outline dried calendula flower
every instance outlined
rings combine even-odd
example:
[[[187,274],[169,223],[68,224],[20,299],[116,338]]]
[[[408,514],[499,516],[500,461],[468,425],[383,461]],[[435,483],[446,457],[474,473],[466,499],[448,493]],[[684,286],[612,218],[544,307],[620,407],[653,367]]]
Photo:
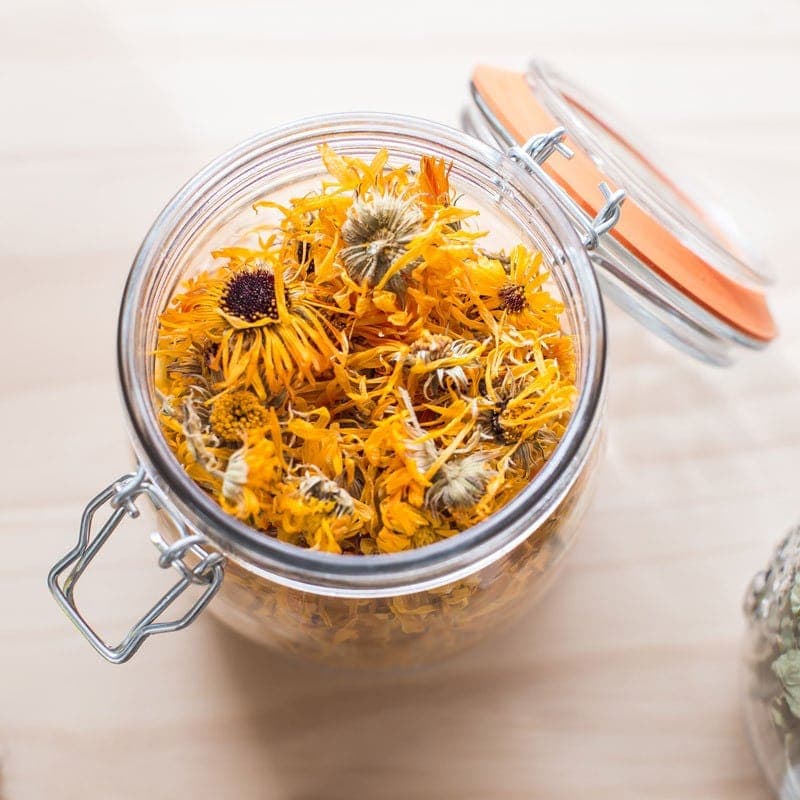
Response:
[[[426,493],[426,503],[430,508],[441,512],[453,509],[465,509],[474,507],[483,496],[494,473],[487,464],[493,456],[488,452],[473,453],[446,462],[435,472],[430,486]]]
[[[381,281],[395,261],[406,252],[407,245],[422,231],[422,214],[414,199],[401,197],[389,192],[373,193],[368,196],[356,198],[348,211],[346,220],[342,226],[342,239],[347,246],[341,250],[339,256],[350,277],[357,282],[373,286]],[[391,278],[387,285],[389,289],[402,286],[400,275]]]
[[[511,455],[512,462],[527,470],[532,469],[543,464],[558,443],[559,439],[558,435],[547,428],[542,428],[533,434],[531,438],[519,440]]]
[[[267,390],[276,394],[299,373],[309,378],[327,367],[336,348],[307,286],[298,280],[287,280],[280,270],[270,265],[257,253],[244,261],[238,251],[229,255],[228,264],[216,272],[202,274],[190,282],[186,291],[174,299],[172,306],[162,314],[159,354],[169,354],[173,360],[190,357],[199,340],[219,348],[215,360],[222,375],[223,388],[234,388],[244,377],[259,397],[266,397]],[[229,254],[219,251],[220,258]]]
[[[554,295],[540,254],[521,245],[493,253],[478,247],[484,232],[474,224],[479,214],[451,188],[449,163],[426,155],[418,166],[390,166],[389,153],[380,150],[370,162],[343,156],[323,145],[320,155],[331,177],[314,190],[281,205],[266,198],[253,206],[273,216],[227,247],[213,252],[215,266],[188,279],[175,293],[160,319],[155,386],[165,438],[188,474],[227,511],[265,534],[296,545],[337,553],[366,554],[398,552],[438,542],[485,518],[521,490],[559,445],[575,399],[575,353],[571,337],[561,327],[562,302]]]
[[[230,455],[225,470],[218,475],[220,482],[220,502],[226,510],[243,520],[264,527],[271,524],[270,509],[266,501],[270,498],[282,475],[280,456],[276,447],[271,441],[265,438],[261,438],[252,443],[245,443]]]
[[[446,334],[433,334],[426,330],[410,345],[404,357],[404,362],[412,371],[423,379],[423,391],[427,399],[451,387],[460,392],[466,391],[470,383],[468,375],[469,368],[479,367],[479,354],[483,347],[477,342],[462,339],[456,340]]]
[[[248,433],[265,427],[268,419],[267,411],[256,395],[249,391],[237,391],[221,395],[214,400],[210,420],[210,427],[222,440],[231,441],[241,441],[245,439]]]
[[[469,282],[482,299],[488,310],[504,312],[526,327],[536,327],[545,321],[548,326],[552,324],[552,317],[540,321],[542,311],[557,316],[562,312],[561,306],[542,288],[548,279],[548,273],[542,270],[541,254],[533,253],[520,244],[510,251],[507,261],[480,255],[468,273]]]
[[[307,472],[300,482],[299,489],[300,493],[306,497],[326,502],[331,504],[331,513],[337,516],[348,515],[354,513],[354,500],[347,491],[336,483],[320,474],[314,474]]]
[[[418,362],[427,363],[441,359],[445,357],[450,353],[454,340],[449,336],[445,334],[433,334],[425,329],[421,334],[409,347],[406,359],[407,363],[414,363]]]

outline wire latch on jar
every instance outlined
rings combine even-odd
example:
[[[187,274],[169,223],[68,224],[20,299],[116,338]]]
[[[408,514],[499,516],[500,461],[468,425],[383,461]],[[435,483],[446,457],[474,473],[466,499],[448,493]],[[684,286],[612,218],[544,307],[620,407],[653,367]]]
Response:
[[[48,585],[53,595],[70,620],[100,654],[111,663],[122,663],[130,659],[149,635],[180,630],[190,624],[210,602],[222,583],[224,558],[220,553],[207,551],[203,546],[207,541],[201,534],[189,534],[179,513],[165,494],[147,476],[141,465],[136,473],[123,476],[108,486],[86,505],[82,516],[77,545],[53,567],[48,576]],[[137,518],[140,513],[135,501],[144,494],[156,509],[165,513],[179,534],[177,540],[170,545],[159,533],[152,533],[151,540],[160,551],[159,566],[163,568],[174,567],[182,577],[131,628],[122,641],[111,646],[98,635],[77,608],[74,593],[77,582],[101,548],[125,517]],[[157,621],[166,610],[191,585],[205,586],[203,593],[182,617],[168,622]],[[107,504],[112,508],[112,514],[93,537],[92,525],[96,512]],[[183,559],[190,552],[198,561],[190,567]],[[63,583],[59,578],[71,567]]]
[[[574,153],[563,141],[566,134],[565,127],[558,127],[548,133],[534,135],[521,146],[512,146],[506,151],[509,157],[521,163],[528,169],[539,174],[558,194],[559,201],[563,204],[567,202],[565,195],[539,167],[555,152],[567,159],[573,158]],[[606,202],[592,219],[576,208],[572,208],[573,215],[585,230],[581,240],[588,251],[597,248],[601,237],[612,229],[620,219],[621,207],[626,197],[626,192],[620,189],[612,191],[606,182],[599,182],[599,188]]]

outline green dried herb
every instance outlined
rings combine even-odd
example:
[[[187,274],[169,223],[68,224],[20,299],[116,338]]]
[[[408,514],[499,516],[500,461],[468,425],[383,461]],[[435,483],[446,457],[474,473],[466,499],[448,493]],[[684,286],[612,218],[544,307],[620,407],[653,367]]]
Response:
[[[772,670],[778,677],[783,688],[784,699],[795,717],[800,718],[800,650],[794,649],[780,655],[772,664]]]

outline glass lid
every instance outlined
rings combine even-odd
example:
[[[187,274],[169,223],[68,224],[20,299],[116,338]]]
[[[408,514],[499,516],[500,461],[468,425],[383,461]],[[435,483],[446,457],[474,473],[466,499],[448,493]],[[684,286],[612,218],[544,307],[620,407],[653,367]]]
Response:
[[[761,348],[777,335],[763,289],[770,279],[766,269],[721,211],[694,198],[666,174],[630,140],[627,130],[612,123],[610,115],[585,93],[545,65],[533,63],[526,74],[479,65],[472,77],[472,103],[465,112],[465,127],[479,138],[516,151],[532,170],[542,170],[551,180],[554,194],[578,227],[590,231],[586,240],[606,294],[652,330],[700,359],[720,364],[730,363],[735,347]],[[619,216],[604,236],[593,235],[610,192],[599,188],[601,183],[626,194]],[[541,136],[563,128],[563,142],[541,154]]]

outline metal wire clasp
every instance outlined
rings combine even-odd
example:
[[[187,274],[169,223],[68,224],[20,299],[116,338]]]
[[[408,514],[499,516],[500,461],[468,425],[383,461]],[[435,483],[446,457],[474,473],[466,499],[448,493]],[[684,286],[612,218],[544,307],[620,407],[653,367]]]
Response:
[[[594,218],[589,218],[566,193],[552,181],[550,177],[539,168],[555,151],[567,159],[573,158],[574,153],[563,141],[566,135],[566,128],[558,127],[548,133],[536,135],[527,140],[521,147],[516,146],[509,148],[508,155],[513,159],[522,163],[531,171],[535,172],[551,186],[561,205],[565,207],[586,231],[582,237],[582,242],[589,251],[598,248],[600,238],[618,223],[620,217],[621,207],[626,197],[626,191],[619,189],[613,192],[605,182],[599,183],[599,188],[606,201]]]
[[[141,465],[136,473],[123,476],[107,487],[88,503],[83,512],[77,545],[54,566],[48,576],[48,585],[54,597],[70,620],[104,658],[113,663],[122,663],[131,658],[148,636],[182,629],[190,624],[208,604],[222,583],[224,558],[220,553],[207,551],[203,546],[208,543],[205,536],[189,533],[181,515],[164,493],[147,476]],[[108,645],[94,630],[78,610],[74,596],[76,583],[105,542],[126,516],[136,518],[140,514],[135,501],[141,495],[147,496],[155,508],[165,512],[179,534],[176,541],[169,545],[159,533],[152,534],[151,539],[160,551],[159,564],[162,568],[174,567],[181,577],[130,630],[118,645]],[[203,593],[184,615],[172,621],[157,622],[166,609],[192,584],[205,586]],[[108,503],[112,509],[112,513],[95,536],[91,537],[93,519],[97,511]],[[190,567],[183,559],[190,552],[198,562]],[[71,569],[62,583],[60,577],[70,566]]]
[[[605,199],[604,204],[593,220],[582,240],[585,247],[590,250],[596,249],[599,243],[599,238],[617,224],[620,217],[621,207],[626,197],[624,189],[613,192],[605,182],[600,182],[599,187]]]
[[[573,158],[574,154],[570,148],[562,142],[567,133],[565,127],[558,127],[546,134],[538,134],[527,140],[521,149],[525,153],[538,164],[543,164],[553,152],[557,152],[567,159]]]

